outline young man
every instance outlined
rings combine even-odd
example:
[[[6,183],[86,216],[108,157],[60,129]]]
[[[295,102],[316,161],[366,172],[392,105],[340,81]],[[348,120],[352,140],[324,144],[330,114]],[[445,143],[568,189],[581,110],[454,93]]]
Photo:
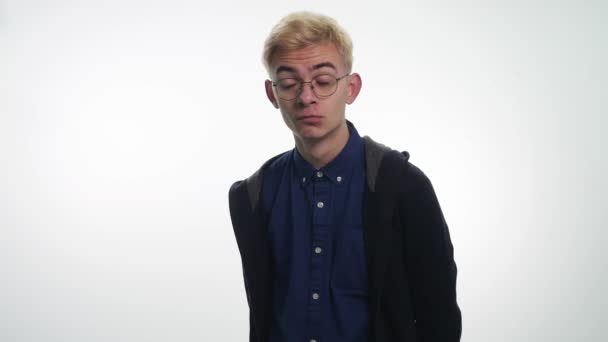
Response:
[[[285,17],[274,27],[264,46],[264,62],[270,77],[265,83],[266,93],[273,106],[279,110],[295,141],[295,148],[271,159],[250,177],[233,185],[229,194],[231,218],[243,265],[245,285],[250,312],[250,341],[262,342],[431,341],[443,342],[460,341],[461,315],[456,300],[456,269],[449,233],[431,183],[422,171],[408,161],[408,152],[400,153],[359,134],[352,123],[345,119],[345,106],[354,102],[361,88],[361,77],[352,71],[352,44],[348,36],[332,18],[301,11]]]

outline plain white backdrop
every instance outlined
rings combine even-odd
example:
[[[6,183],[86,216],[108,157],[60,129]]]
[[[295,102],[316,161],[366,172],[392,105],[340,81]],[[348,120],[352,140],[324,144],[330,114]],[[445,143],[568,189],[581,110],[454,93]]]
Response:
[[[351,35],[355,45],[354,69],[363,77],[362,93],[346,114],[360,132],[396,149],[410,151],[412,161],[431,178],[450,228],[458,270],[458,298],[463,314],[463,341],[483,342],[542,341],[607,341],[607,320],[608,166],[608,67],[608,10],[604,1],[397,1],[393,2],[309,1],[71,1],[1,0],[0,5],[0,341],[12,342],[247,341],[248,317],[239,256],[229,217],[227,193],[230,184],[253,173],[266,159],[293,146],[292,136],[265,96],[261,50],[264,39],[278,19],[293,10],[312,10],[335,17]]]

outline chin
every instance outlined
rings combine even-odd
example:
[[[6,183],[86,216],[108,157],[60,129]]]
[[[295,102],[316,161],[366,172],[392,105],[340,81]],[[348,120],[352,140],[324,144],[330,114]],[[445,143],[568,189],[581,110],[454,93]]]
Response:
[[[322,138],[326,136],[327,134],[327,129],[323,127],[317,126],[303,126],[305,127],[300,127],[296,129],[296,134],[299,138],[309,140],[317,140]]]

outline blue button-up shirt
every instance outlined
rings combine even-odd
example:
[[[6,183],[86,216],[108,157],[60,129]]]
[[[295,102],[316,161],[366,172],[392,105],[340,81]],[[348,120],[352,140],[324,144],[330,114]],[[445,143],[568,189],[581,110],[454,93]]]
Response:
[[[269,216],[268,238],[272,249],[275,268],[271,337],[269,342],[308,342],[312,340],[319,342],[343,342],[368,341],[367,274],[362,223],[362,203],[365,180],[365,165],[363,141],[352,124],[348,123],[349,137],[347,144],[334,160],[319,170],[314,169],[300,154],[296,148],[277,159],[265,174],[263,184],[262,203]]]

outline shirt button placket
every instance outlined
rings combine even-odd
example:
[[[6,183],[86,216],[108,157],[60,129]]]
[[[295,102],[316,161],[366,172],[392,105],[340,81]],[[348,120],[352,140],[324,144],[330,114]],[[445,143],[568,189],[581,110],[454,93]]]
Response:
[[[330,216],[332,203],[330,203],[331,184],[322,171],[317,171],[306,181],[312,184],[312,194],[311,203],[313,207],[312,224],[311,266],[309,296],[309,323],[310,321],[309,341],[314,341],[318,342],[321,331],[321,314],[322,302],[326,300],[322,297],[324,288],[322,284],[323,279],[324,259],[325,249],[328,237],[331,220]],[[328,249],[327,253],[332,253]]]

